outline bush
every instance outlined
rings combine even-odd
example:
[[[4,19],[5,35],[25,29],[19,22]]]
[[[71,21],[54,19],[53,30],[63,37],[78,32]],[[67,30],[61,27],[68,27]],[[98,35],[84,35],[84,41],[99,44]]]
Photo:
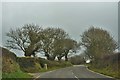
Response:
[[[39,59],[39,63],[42,67],[43,68],[44,68],[44,64],[47,64],[48,68],[59,67],[65,67],[73,65],[69,62],[63,61],[52,61],[40,58]]]
[[[29,73],[39,72],[43,69],[44,69],[45,66],[43,65],[47,64],[48,68],[48,69],[55,68],[60,68],[67,67],[73,65],[69,62],[63,61],[52,61],[41,58],[37,58],[31,57],[28,58],[24,57],[20,57],[22,58],[18,58],[18,62],[20,66],[20,69],[25,72],[31,72]]]
[[[25,72],[35,73],[36,72],[40,72],[41,66],[38,61],[37,58],[27,57],[19,57],[18,60],[17,60],[20,66],[20,69]]]
[[[70,62],[74,65],[78,65],[83,64],[85,63],[84,59],[80,56],[82,55],[77,55],[75,56],[74,56],[70,58]]]

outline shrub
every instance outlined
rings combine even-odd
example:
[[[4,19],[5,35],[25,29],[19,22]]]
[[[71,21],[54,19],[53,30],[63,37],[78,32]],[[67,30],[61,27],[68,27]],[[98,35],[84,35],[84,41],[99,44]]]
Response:
[[[44,68],[44,64],[47,64],[48,68],[59,67],[65,67],[73,65],[69,62],[65,61],[52,61],[40,58],[39,59],[39,63],[42,67],[43,68]]]
[[[17,60],[20,66],[20,69],[25,72],[29,72],[34,73],[35,72],[39,72],[41,68],[41,66],[36,58],[32,57],[27,58],[29,57],[19,57],[18,60]]]

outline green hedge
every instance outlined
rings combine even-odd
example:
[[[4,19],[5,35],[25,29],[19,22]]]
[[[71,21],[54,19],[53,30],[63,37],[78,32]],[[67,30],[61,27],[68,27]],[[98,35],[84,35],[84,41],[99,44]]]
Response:
[[[40,72],[41,68],[41,66],[36,58],[28,57],[19,57],[18,60],[17,60],[20,66],[20,68],[22,71],[31,73]]]
[[[48,68],[49,69],[53,68],[51,69],[57,68],[61,68],[71,66],[73,65],[69,62],[63,61],[52,61],[41,58],[37,58],[31,57],[28,58],[24,57],[20,57],[22,58],[18,58],[18,60],[17,60],[20,66],[20,69],[25,72],[35,73],[36,72],[41,72],[42,69],[44,69],[44,65],[47,64]]]
[[[44,59],[40,59],[39,57],[40,62],[39,60],[39,64],[41,64],[41,67],[44,68],[44,64],[47,64],[48,68],[59,67],[66,67],[71,66],[73,65],[69,62],[65,61],[52,61]]]
[[[17,70],[19,71],[8,73],[2,73],[2,78],[32,78],[32,76],[28,75],[30,74],[25,73],[20,70]]]

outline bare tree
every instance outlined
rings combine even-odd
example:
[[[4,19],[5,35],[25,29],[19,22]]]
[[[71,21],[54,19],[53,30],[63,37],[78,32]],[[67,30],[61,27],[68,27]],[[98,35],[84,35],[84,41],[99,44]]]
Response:
[[[72,54],[74,52],[75,53],[79,46],[78,45],[77,41],[75,41],[75,40],[68,38],[59,40],[55,43],[54,54],[56,54],[58,59],[58,60],[62,60],[60,59],[64,56],[65,57],[65,61],[68,61],[68,52],[69,54],[71,50]]]
[[[28,24],[26,25],[25,25],[21,28],[15,29],[17,30],[13,30],[11,29],[7,34],[7,35],[9,38],[9,40],[7,40],[7,45],[5,46],[12,49],[16,49],[21,50],[23,51],[25,56],[31,56],[31,55],[35,56],[35,52],[39,50],[41,47],[41,40],[43,39],[42,32],[43,29],[37,25],[32,24]]]
[[[57,41],[65,38],[68,37],[68,34],[63,30],[59,28],[46,28],[43,32],[44,38],[42,46],[43,51],[45,52],[45,56],[46,56],[48,60],[54,60],[56,56],[53,52],[54,50],[54,43]]]
[[[116,49],[117,45],[116,41],[112,38],[114,37],[110,37],[112,36],[105,30],[98,28],[90,27],[92,28],[90,28],[86,31],[83,33],[81,37],[82,37],[82,43],[80,43],[86,47],[86,52],[88,55],[93,57],[97,59],[100,58],[101,58],[106,55],[108,55],[112,53],[114,53],[112,52]]]

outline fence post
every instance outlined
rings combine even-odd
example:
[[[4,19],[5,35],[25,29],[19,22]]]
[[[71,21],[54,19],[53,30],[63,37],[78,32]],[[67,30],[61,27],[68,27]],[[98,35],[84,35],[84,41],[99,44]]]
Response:
[[[46,71],[48,69],[47,64],[44,64]]]

